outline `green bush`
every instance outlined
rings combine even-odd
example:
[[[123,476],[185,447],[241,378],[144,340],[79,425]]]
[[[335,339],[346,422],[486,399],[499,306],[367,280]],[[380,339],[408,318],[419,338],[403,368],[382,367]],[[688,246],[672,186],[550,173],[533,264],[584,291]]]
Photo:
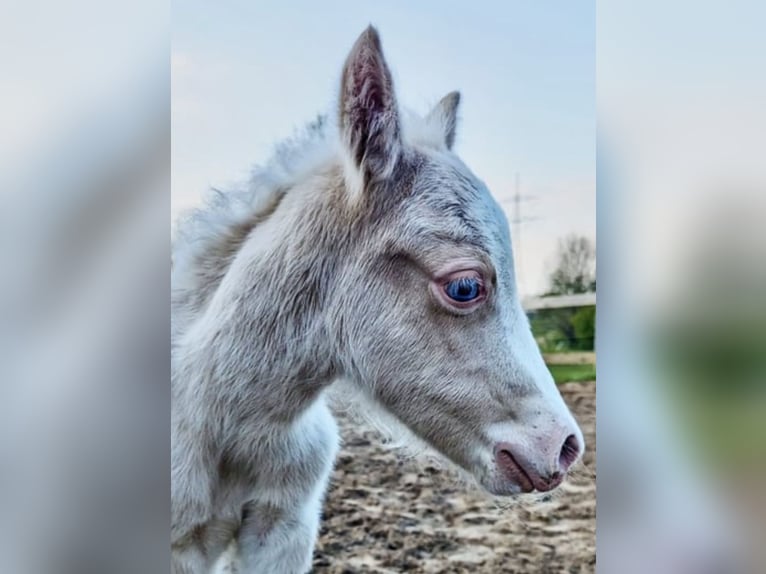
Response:
[[[530,320],[532,331],[543,352],[585,351],[594,350],[595,330],[595,306],[573,308],[543,309],[530,314]]]
[[[578,350],[593,350],[595,337],[595,306],[589,307],[582,307],[571,317],[571,322],[573,326],[575,335],[573,343]]]

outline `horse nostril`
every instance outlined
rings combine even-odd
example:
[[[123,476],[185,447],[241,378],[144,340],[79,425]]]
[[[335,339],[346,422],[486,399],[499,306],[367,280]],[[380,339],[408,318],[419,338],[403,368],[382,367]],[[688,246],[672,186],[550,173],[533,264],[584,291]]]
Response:
[[[576,460],[580,453],[580,447],[577,438],[571,433],[564,442],[559,455],[559,467],[565,472]]]

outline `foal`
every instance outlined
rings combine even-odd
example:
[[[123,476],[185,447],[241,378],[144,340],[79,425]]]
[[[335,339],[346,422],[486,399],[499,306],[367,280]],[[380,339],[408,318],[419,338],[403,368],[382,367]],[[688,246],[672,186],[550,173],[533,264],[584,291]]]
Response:
[[[309,569],[324,494],[338,446],[338,431],[324,396],[332,382],[344,378],[496,496],[554,489],[583,451],[582,435],[559,394],[537,348],[515,288],[508,222],[483,183],[453,153],[459,93],[450,93],[424,118],[402,118],[377,32],[369,27],[354,44],[343,69],[336,133],[319,124],[304,140],[284,146],[274,161],[256,174],[247,189],[222,196],[178,227],[172,275],[172,571],[187,574],[206,573],[225,548],[235,540],[239,572],[301,574]]]

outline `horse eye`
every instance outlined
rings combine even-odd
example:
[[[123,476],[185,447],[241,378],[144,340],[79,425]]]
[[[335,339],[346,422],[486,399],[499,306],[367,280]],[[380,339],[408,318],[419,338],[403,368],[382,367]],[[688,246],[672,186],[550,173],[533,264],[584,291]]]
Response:
[[[462,277],[449,282],[444,286],[444,290],[448,297],[456,302],[463,303],[473,301],[481,295],[481,283],[477,278],[471,277]]]

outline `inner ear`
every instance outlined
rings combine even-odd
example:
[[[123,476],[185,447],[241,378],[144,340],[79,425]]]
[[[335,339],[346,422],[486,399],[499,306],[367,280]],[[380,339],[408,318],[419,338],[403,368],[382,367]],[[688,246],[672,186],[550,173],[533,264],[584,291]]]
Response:
[[[457,112],[460,101],[460,93],[456,90],[445,95],[434,108],[429,113],[426,118],[428,124],[435,124],[435,127],[441,131],[443,142],[447,149],[452,149],[455,139],[455,135],[457,123]]]
[[[401,151],[400,121],[391,74],[383,55],[379,35],[371,25],[359,37],[350,52],[343,69],[339,107],[339,123],[342,140],[354,168],[362,172],[365,184],[372,180],[385,178],[390,175]]]

